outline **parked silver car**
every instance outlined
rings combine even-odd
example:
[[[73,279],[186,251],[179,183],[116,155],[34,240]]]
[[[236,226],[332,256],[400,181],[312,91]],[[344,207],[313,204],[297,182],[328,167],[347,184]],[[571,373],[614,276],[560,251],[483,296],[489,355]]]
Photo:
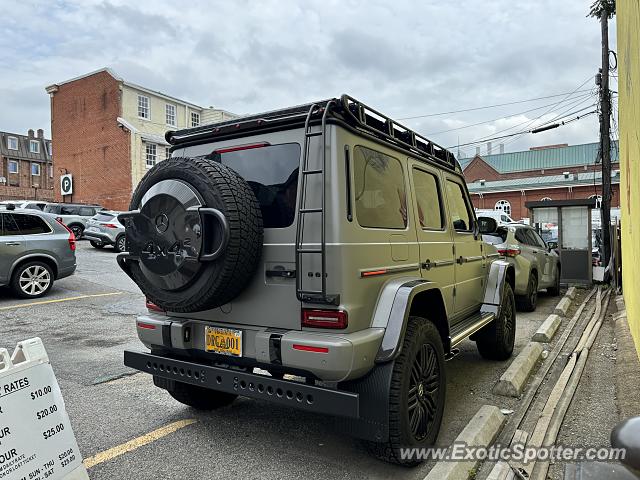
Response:
[[[53,214],[58,218],[73,231],[76,239],[82,238],[87,220],[95,215],[98,211],[102,210],[102,206],[96,205],[73,204],[67,203],[49,203],[44,209],[45,212]]]
[[[552,295],[558,295],[560,290],[560,276],[561,266],[559,256],[542,238],[533,228],[522,224],[512,224],[500,227],[493,234],[483,235],[483,240],[495,246],[500,254],[506,258],[515,268],[515,286],[516,302],[519,308],[526,311],[532,311],[536,309],[538,291],[546,288],[548,293]]]
[[[72,275],[76,269],[75,242],[74,234],[63,224],[56,220],[55,216],[35,210],[15,210],[9,209],[0,211],[0,286],[9,286],[19,296],[26,298],[35,298],[45,295],[51,288],[55,280]]]
[[[117,215],[121,212],[108,211],[104,210],[99,212],[93,217],[87,220],[86,227],[83,233],[84,238],[88,239],[93,247],[100,249],[107,245],[113,245],[118,252],[124,252],[126,249],[125,228],[118,220]]]

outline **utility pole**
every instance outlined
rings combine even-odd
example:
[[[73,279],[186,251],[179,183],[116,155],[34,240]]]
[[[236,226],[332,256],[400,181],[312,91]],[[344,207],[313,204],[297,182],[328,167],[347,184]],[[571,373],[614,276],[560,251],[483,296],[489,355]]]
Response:
[[[608,266],[611,253],[610,226],[611,184],[611,160],[610,127],[611,108],[609,84],[609,54],[608,21],[615,12],[615,1],[607,0],[598,0],[592,7],[591,16],[599,16],[601,28],[602,53],[599,84],[600,88],[600,152],[602,164],[602,191],[601,214],[602,240],[605,267]]]

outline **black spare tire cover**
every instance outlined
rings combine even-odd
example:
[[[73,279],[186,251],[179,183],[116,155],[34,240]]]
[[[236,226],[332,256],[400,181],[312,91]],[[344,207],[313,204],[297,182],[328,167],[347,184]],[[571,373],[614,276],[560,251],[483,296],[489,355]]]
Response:
[[[134,192],[130,206],[131,212],[120,216],[126,228],[130,273],[142,291],[151,302],[166,310],[185,313],[199,311],[224,305],[240,294],[255,274],[261,255],[263,240],[263,227],[260,207],[252,190],[245,180],[229,167],[209,159],[175,157],[157,164],[144,177]]]

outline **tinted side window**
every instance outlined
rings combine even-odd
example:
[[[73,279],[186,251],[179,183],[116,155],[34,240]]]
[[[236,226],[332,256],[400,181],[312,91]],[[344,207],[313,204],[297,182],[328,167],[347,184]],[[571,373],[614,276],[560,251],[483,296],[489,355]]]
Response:
[[[44,211],[48,213],[52,213],[59,214],[60,212],[60,206],[58,205],[47,205],[46,207],[45,205]]]
[[[515,237],[517,241],[523,244],[529,244],[530,242],[526,235],[526,230],[523,228],[517,228],[515,232]]]
[[[39,217],[34,215],[14,214],[13,219],[17,225],[20,232],[20,234],[26,235],[43,233],[47,233],[51,231],[47,224]]]
[[[536,246],[543,248],[547,248],[546,244],[542,238],[538,235],[538,233],[533,230],[529,230],[530,234],[533,238]]]
[[[21,234],[17,224],[14,220],[14,215],[6,213],[2,215],[2,234],[7,236],[14,235],[19,235]]]
[[[405,185],[402,167],[399,160],[380,152],[357,145],[354,149],[354,183],[356,215],[359,224],[364,227],[398,229],[406,229],[407,221],[407,207]]]
[[[58,212],[62,215],[78,215],[78,207],[61,205],[60,208],[60,212]]]
[[[440,195],[437,178],[434,175],[418,169],[414,169],[413,174],[415,189],[415,194],[418,211],[418,220],[422,228],[431,229],[442,229],[443,223]]]
[[[447,189],[451,219],[453,226],[456,231],[471,231],[472,227],[472,215],[467,204],[462,186],[455,182],[448,180],[447,183]]]
[[[93,208],[87,207],[80,207],[79,210],[79,215],[84,216],[91,216],[95,215],[95,212]]]

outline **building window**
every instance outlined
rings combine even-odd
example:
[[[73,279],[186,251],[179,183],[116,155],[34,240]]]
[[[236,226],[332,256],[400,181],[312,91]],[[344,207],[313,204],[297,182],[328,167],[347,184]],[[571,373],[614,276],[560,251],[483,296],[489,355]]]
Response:
[[[138,95],[138,116],[141,118],[146,119],[150,119],[149,99],[148,97],[140,95]]]
[[[511,214],[511,207],[510,203],[506,200],[499,200],[495,205],[495,210],[502,211],[508,215],[510,216]]]
[[[19,170],[18,161],[12,160],[10,160],[8,165],[8,169],[9,173],[16,174],[20,171]]]
[[[18,150],[18,139],[15,137],[7,137],[7,148],[11,150]]]
[[[600,195],[594,195],[596,194],[589,196],[588,199],[595,199],[596,201],[595,207],[593,208],[599,209],[601,208],[602,200],[602,196]]]
[[[34,176],[40,176],[41,170],[40,164],[38,163],[32,163],[31,166],[31,175]]]
[[[29,145],[29,151],[32,153],[39,154],[40,152],[40,145],[38,141],[36,140],[30,140]]]
[[[157,148],[156,144],[147,143],[146,146],[146,168],[151,168],[156,164],[157,158]]]
[[[191,127],[198,127],[200,124],[200,114],[196,112],[191,112]]]
[[[170,148],[171,147],[165,147],[165,159],[169,159],[171,157]]]
[[[553,200],[549,197],[544,197],[540,200],[543,201],[551,201]]]
[[[166,114],[166,124],[170,126],[176,126],[176,109],[175,105],[170,104],[166,104],[165,112]]]
[[[51,164],[49,165],[48,166],[48,176],[51,178],[53,178],[53,165]]]
[[[48,154],[51,156],[52,156],[52,142],[48,142],[47,144],[46,142]]]

